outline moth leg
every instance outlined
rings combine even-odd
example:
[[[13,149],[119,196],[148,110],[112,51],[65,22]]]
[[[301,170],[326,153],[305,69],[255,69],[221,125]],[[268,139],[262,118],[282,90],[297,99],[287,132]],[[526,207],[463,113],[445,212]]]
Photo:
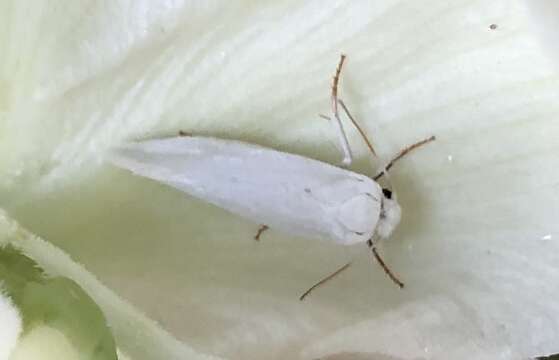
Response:
[[[344,60],[346,56],[342,54],[333,79],[332,92],[331,98],[332,104],[332,110],[335,120],[333,123],[338,134],[342,150],[344,154],[344,158],[342,161],[342,166],[348,166],[352,161],[352,155],[348,140],[339,115],[338,103],[341,106],[346,115],[360,134],[373,156],[377,155],[371,143],[362,129],[350,112],[348,108],[343,101],[343,100],[338,97],[338,87],[339,79]],[[327,120],[331,120],[331,118],[320,113],[319,116]]]
[[[425,139],[408,146],[402,150],[383,168],[381,172],[376,175],[373,179],[376,181],[384,175],[386,174],[389,169],[393,166],[395,162],[399,160],[407,154],[413,150],[430,142],[436,140],[435,136],[431,136],[431,137]]]
[[[179,136],[186,137],[190,137],[194,135],[192,133],[181,130],[179,130]]]
[[[299,300],[302,301],[304,300],[306,296],[310,294],[314,289],[320,286],[331,279],[336,276],[340,273],[348,268],[351,264],[351,262],[348,262],[340,268],[326,277],[322,279],[318,282],[312,286],[300,296]]]
[[[373,155],[374,156],[376,156],[376,153],[370,141],[358,123],[349,111],[349,110],[345,104],[342,99],[338,99],[338,103],[342,106],[342,108],[354,126],[358,131],[365,142],[367,146]]]
[[[390,269],[386,264],[379,254],[376,247],[371,239],[367,240],[367,244],[371,249],[375,258],[380,265],[391,280],[397,285],[401,288],[405,287],[404,286],[404,283],[399,280]]]
[[[335,121],[332,122],[338,135],[341,146],[344,156],[342,160],[342,166],[349,166],[352,162],[353,158],[347,137],[345,132],[339,115],[338,106],[339,101],[338,96],[338,87],[339,79],[343,64],[345,60],[346,56],[342,54],[334,75],[333,79],[331,97],[331,103],[332,111]]]
[[[266,225],[261,225],[258,230],[255,236],[254,237],[255,240],[258,241],[260,240],[260,237],[262,233],[269,229],[270,228]]]

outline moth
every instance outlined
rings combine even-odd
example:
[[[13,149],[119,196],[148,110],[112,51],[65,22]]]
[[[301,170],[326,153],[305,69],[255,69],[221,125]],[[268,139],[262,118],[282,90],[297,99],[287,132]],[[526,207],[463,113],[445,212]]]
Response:
[[[343,245],[366,243],[388,276],[400,287],[405,286],[388,268],[377,251],[378,242],[389,237],[401,219],[401,209],[395,193],[390,186],[382,187],[379,181],[397,161],[412,150],[434,140],[434,135],[403,149],[372,178],[346,168],[352,163],[352,155],[340,116],[340,107],[362,136],[372,154],[376,156],[373,146],[338,95],[338,85],[345,55],[342,55],[335,72],[331,92],[332,119],[322,116],[331,120],[337,131],[344,156],[341,167],[310,158],[239,141],[192,135],[181,132],[180,136],[134,142],[123,145],[113,151],[110,158],[113,164],[137,174],[168,185],[261,225],[255,238],[259,239],[262,232],[271,229],[298,236],[328,240]],[[348,267],[348,263],[329,278]],[[323,279],[309,290],[313,289],[327,279]]]

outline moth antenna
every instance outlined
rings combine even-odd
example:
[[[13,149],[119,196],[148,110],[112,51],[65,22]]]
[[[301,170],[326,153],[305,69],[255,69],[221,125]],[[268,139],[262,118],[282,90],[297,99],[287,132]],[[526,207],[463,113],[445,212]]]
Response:
[[[336,276],[340,273],[348,268],[351,264],[351,262],[348,262],[340,268],[331,274],[321,280],[312,286],[300,296],[299,300],[302,301],[316,288],[320,286],[331,279]]]
[[[372,144],[358,123],[351,114],[342,99],[338,99],[338,103],[342,106],[342,108],[354,126],[358,131],[365,142],[367,146],[375,158],[377,156]]]
[[[384,175],[388,173],[387,172],[394,164],[396,162],[399,160],[411,151],[417,148],[435,140],[436,139],[435,135],[425,139],[408,146],[402,150],[385,166],[381,172],[376,175],[376,176],[372,179],[376,181]]]
[[[338,86],[340,75],[346,56],[343,54],[341,54],[340,59],[333,78],[331,97],[331,102],[332,110],[334,117],[336,121],[334,123],[336,127],[344,156],[342,164],[346,166],[350,165],[352,161],[352,155],[348,140],[342,124],[341,120],[339,116],[338,105]]]
[[[376,247],[373,244],[371,240],[370,239],[367,243],[368,245],[371,249],[375,258],[380,265],[391,280],[397,285],[401,288],[404,288],[404,283],[397,278],[389,268],[383,260],[379,254]]]

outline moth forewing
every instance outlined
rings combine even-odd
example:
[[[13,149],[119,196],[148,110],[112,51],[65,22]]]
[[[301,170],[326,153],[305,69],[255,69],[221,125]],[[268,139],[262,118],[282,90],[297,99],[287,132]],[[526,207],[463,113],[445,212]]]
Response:
[[[112,152],[111,161],[118,166],[129,170],[136,174],[167,184],[191,195],[255,222],[292,235],[330,240],[347,245],[366,241],[373,236],[381,209],[382,190],[376,182],[363,175],[316,160],[243,142],[209,137],[192,136],[149,140],[128,144]]]

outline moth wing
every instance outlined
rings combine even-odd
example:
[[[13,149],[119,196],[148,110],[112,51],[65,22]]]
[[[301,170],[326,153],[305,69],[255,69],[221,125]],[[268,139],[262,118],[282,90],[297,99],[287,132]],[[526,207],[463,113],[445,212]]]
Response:
[[[242,142],[205,137],[177,137],[132,143],[115,150],[109,160],[122,168],[169,185],[189,194],[253,221],[293,235],[329,239],[345,245],[365,241],[373,235],[380,211],[381,190],[377,183],[365,176],[312,159]]]

